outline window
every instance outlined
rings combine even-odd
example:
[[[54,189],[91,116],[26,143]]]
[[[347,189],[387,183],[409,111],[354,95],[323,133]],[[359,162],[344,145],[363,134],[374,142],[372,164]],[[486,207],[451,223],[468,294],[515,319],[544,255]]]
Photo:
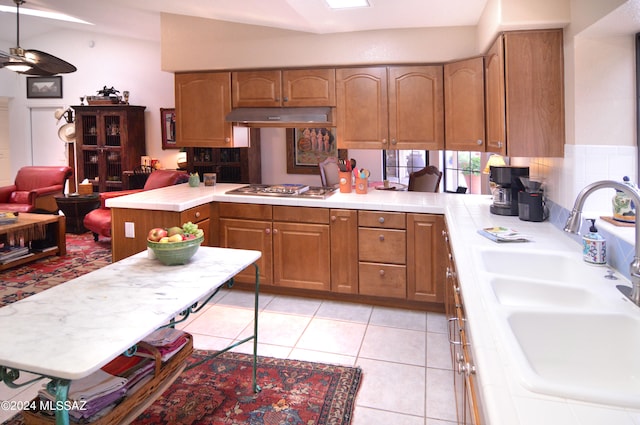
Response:
[[[383,150],[383,179],[408,185],[409,174],[414,171],[417,171],[424,168],[427,163],[428,151],[418,150]]]
[[[445,191],[457,191],[458,187],[467,187],[466,193],[481,194],[481,156],[480,152],[448,151],[443,151],[443,178]]]

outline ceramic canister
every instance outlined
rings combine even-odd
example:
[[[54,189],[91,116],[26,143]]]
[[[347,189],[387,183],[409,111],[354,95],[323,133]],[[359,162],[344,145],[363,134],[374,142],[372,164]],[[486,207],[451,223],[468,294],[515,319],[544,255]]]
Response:
[[[589,233],[583,237],[583,257],[584,261],[594,264],[606,264],[606,240],[601,236],[597,233]]]
[[[198,187],[200,183],[199,175],[195,173],[189,176],[189,180],[188,183],[190,187]]]

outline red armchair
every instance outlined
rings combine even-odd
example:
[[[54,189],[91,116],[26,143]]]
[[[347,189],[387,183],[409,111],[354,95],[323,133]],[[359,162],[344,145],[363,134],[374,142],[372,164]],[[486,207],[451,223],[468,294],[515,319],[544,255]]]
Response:
[[[88,213],[85,217],[83,221],[84,226],[92,232],[96,241],[97,241],[100,235],[111,238],[111,211],[105,204],[106,199],[127,195],[143,191],[150,190],[173,185],[187,182],[189,177],[186,172],[177,170],[155,170],[149,176],[143,188],[143,189],[124,190],[120,191],[104,192],[100,193],[100,207]]]
[[[65,166],[27,166],[21,168],[18,172],[13,185],[0,187],[0,211],[35,212],[57,213],[58,207],[55,200],[55,196],[63,195],[66,182],[73,174],[72,168]]]

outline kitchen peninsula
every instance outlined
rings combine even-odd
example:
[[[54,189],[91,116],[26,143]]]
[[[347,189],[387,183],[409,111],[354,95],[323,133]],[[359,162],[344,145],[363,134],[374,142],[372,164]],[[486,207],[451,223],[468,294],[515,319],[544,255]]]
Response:
[[[598,323],[603,313],[611,317],[623,317],[631,323],[638,323],[638,307],[619,298],[616,284],[628,284],[621,275],[616,282],[603,278],[606,269],[582,263],[580,246],[550,222],[537,223],[520,221],[517,217],[496,216],[489,213],[490,197],[481,195],[371,191],[366,195],[337,193],[325,199],[311,199],[226,195],[226,191],[239,187],[231,184],[219,184],[214,187],[191,188],[182,185],[111,199],[108,204],[113,210],[116,235],[124,233],[124,224],[119,217],[134,212],[153,217],[160,211],[177,214],[209,203],[212,222],[217,221],[221,204],[263,207],[294,207],[303,212],[319,209],[347,211],[394,213],[434,216],[443,219],[446,232],[438,236],[443,258],[449,244],[459,293],[464,303],[464,333],[469,344],[463,348],[470,352],[469,364],[459,365],[472,376],[479,414],[484,424],[527,425],[552,424],[573,425],[618,423],[634,424],[640,416],[640,405],[630,400],[637,395],[633,390],[627,395],[626,376],[633,375],[615,368],[615,364],[625,364],[630,356],[637,355],[633,334],[616,344],[599,340],[603,332],[620,335],[613,327],[580,332],[576,338],[560,340],[545,339],[558,324],[552,322],[547,331],[541,331],[535,326],[558,317]],[[511,227],[532,236],[532,242],[515,244],[497,244],[479,235],[477,229],[491,226]],[[514,335],[516,331],[522,336],[528,329],[527,338],[540,338],[533,347],[543,347],[547,369],[535,369],[527,360],[532,347],[520,345]],[[517,282],[515,293],[503,292],[499,299],[496,282]],[[528,314],[536,320],[524,321],[524,329],[508,329],[514,318],[526,318]],[[572,291],[584,291],[583,298],[559,296],[558,289],[566,290],[568,285]],[[150,220],[141,225],[135,222],[135,231],[143,240]],[[361,228],[369,228],[371,222],[357,223],[356,233],[343,237],[352,240]],[[515,260],[530,259],[531,267],[518,267]],[[600,382],[599,370],[612,377],[608,382]],[[555,264],[563,264],[569,269],[560,275]],[[530,304],[536,301],[531,288],[539,288],[537,305]],[[418,261],[432,252],[417,251]],[[599,350],[585,349],[584,344],[598,345]],[[579,299],[593,300],[590,305],[580,305]],[[605,353],[598,360],[588,353]],[[438,284],[444,286],[444,269]],[[619,362],[618,357],[626,351],[630,352]],[[212,235],[212,241],[220,241],[220,235]],[[582,350],[582,355],[574,357],[575,350]],[[118,250],[118,240],[114,238],[114,250]],[[560,278],[566,281],[561,284],[553,280]],[[625,390],[614,390],[619,383]],[[569,385],[577,380],[579,388]],[[219,227],[212,223],[210,227],[214,231]],[[338,298],[340,293],[326,292]],[[430,307],[435,307],[438,303],[425,303]],[[545,280],[544,285],[532,279]],[[529,361],[537,361],[534,354]],[[574,276],[579,282],[570,281]]]

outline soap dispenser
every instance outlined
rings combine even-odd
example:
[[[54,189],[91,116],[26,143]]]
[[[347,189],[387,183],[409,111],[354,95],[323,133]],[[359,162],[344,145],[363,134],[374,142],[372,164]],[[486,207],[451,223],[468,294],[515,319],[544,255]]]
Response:
[[[599,265],[606,264],[606,241],[603,236],[600,235],[595,225],[595,219],[588,219],[591,223],[589,230],[589,233],[583,236],[583,258],[586,262]]]

